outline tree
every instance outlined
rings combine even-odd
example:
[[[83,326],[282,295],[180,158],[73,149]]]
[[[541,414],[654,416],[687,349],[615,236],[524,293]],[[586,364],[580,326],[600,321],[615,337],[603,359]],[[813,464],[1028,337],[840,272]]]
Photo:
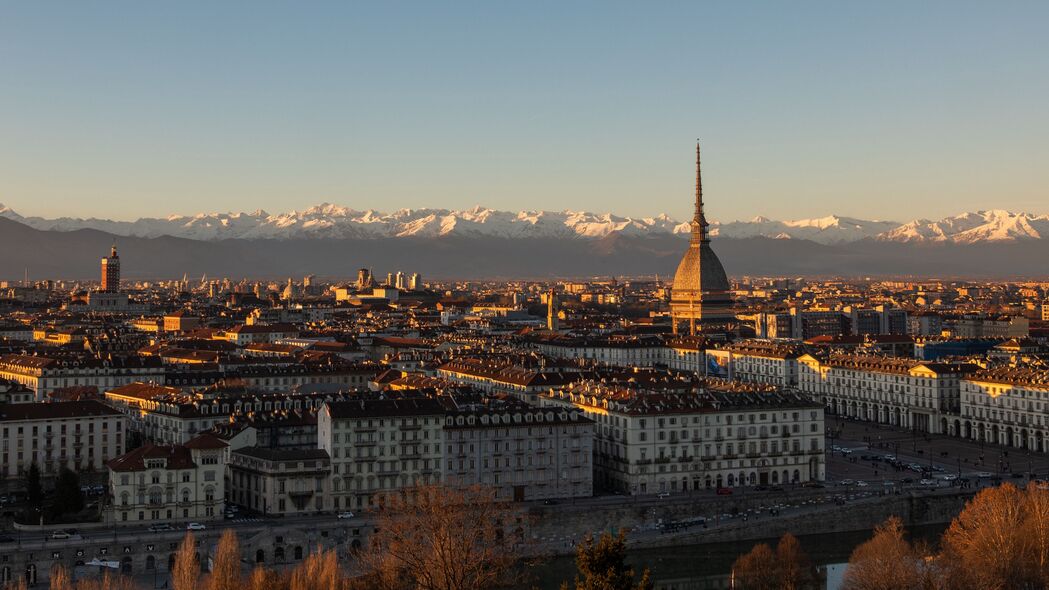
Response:
[[[815,568],[811,561],[801,548],[800,544],[796,538],[788,532],[783,535],[776,546],[776,566],[781,590],[798,590],[811,587],[818,582],[818,576]]]
[[[892,590],[900,588],[917,588],[928,587],[930,573],[925,567],[925,554],[905,539],[902,521],[894,516],[876,528],[874,536],[856,548],[850,557],[844,580],[844,590]]]
[[[778,578],[776,564],[776,557],[769,545],[762,542],[754,546],[751,551],[737,558],[732,567],[731,574],[733,581],[733,586],[745,590],[778,590]]]
[[[210,590],[239,590],[241,583],[240,550],[237,537],[233,530],[228,528],[223,531],[216,549],[211,573],[208,586]]]
[[[640,580],[635,583],[635,570],[626,564],[626,538],[622,529],[615,537],[606,532],[595,542],[593,536],[588,534],[577,547],[576,565],[579,572],[572,587],[567,583],[562,584],[562,590],[568,590],[574,587],[575,590],[652,590],[653,585],[647,568],[642,572]]]
[[[79,476],[74,472],[63,466],[60,470],[56,479],[54,501],[51,509],[54,515],[59,516],[64,514],[81,512],[84,506],[84,498],[80,486]]]
[[[290,573],[289,580],[289,590],[340,590],[347,585],[346,579],[339,565],[335,550],[312,552],[305,560]]]
[[[382,496],[376,526],[377,532],[373,534],[368,546],[361,554],[361,561],[368,575],[377,581],[380,588],[393,589],[406,585],[423,590],[480,590],[510,583],[510,573],[515,563],[512,544],[507,540],[514,538],[518,531],[507,531],[515,516],[505,503],[496,501],[494,491],[478,486],[460,489],[426,484]]]
[[[30,507],[37,508],[42,507],[44,499],[44,493],[41,481],[41,476],[39,468],[35,462],[31,463],[26,472],[26,480],[27,500]]]
[[[1032,524],[1026,521],[1024,494],[1016,487],[1008,483],[1001,486],[982,490],[953,521],[943,537],[943,563],[950,577],[950,585],[961,587],[1006,589],[1036,587],[1039,578],[1028,559],[1026,530]]]
[[[172,590],[196,590],[200,572],[200,567],[195,538],[188,531],[176,554],[174,566],[171,573]]]
[[[779,541],[774,552],[766,543],[758,544],[748,553],[738,558],[733,566],[732,575],[738,587],[748,590],[798,590],[818,586],[819,578],[815,568],[793,535],[786,533]]]

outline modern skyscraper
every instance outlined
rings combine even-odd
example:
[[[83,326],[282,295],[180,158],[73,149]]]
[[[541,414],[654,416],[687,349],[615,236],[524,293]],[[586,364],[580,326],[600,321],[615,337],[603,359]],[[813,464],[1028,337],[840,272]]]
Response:
[[[407,288],[405,276],[401,271],[397,271],[395,278],[395,282],[394,286],[398,289],[403,290]]]
[[[418,272],[412,274],[409,282],[409,286],[410,290],[414,291],[421,290],[423,287],[421,276]]]
[[[689,247],[678,266],[673,283],[670,306],[674,334],[678,333],[680,322],[688,321],[689,333],[694,335],[705,327],[722,327],[734,321],[733,305],[728,279],[722,264],[712,249],[707,231],[708,224],[704,216],[703,207],[700,155],[700,147],[697,141],[696,154],[696,184],[694,217],[691,223],[691,233]]]
[[[120,262],[115,244],[111,248],[110,256],[101,258],[101,290],[108,292],[118,292],[120,289]]]

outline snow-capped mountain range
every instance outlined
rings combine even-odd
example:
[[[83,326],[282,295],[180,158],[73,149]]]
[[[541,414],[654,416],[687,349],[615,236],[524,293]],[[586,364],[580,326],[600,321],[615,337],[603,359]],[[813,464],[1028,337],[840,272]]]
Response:
[[[640,218],[622,217],[609,213],[529,211],[511,212],[478,207],[467,210],[428,209],[402,209],[388,214],[372,210],[360,211],[326,203],[301,211],[273,214],[260,210],[249,213],[203,213],[192,216],[174,216],[123,221],[97,219],[24,217],[0,203],[0,216],[40,230],[64,231],[95,229],[116,235],[149,238],[167,235],[197,240],[250,239],[355,238],[466,236],[516,238],[602,238],[616,233],[636,236],[650,234],[688,234],[689,224],[664,215]],[[867,239],[886,241],[971,243],[1049,238],[1049,216],[996,210],[988,210],[962,214],[937,221],[924,219],[907,222],[864,220],[839,216],[778,222],[761,216],[749,221],[711,222],[711,235],[736,238],[757,237],[809,240],[823,244],[849,243]]]

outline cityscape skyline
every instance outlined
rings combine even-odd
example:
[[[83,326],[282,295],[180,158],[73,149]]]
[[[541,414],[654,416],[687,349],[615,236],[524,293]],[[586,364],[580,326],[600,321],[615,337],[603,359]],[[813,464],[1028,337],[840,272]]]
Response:
[[[705,3],[358,4],[350,2],[152,3],[111,0],[101,3],[27,3],[0,8],[0,443],[0,590],[48,587],[52,590],[408,590],[762,588],[877,590],[913,588],[1049,588],[1049,201],[1043,193],[1049,179],[1049,58],[1045,2]]]
[[[349,7],[326,3],[309,13],[261,3],[249,14],[226,5],[172,12],[158,6],[66,6],[67,18],[56,19],[46,6],[9,7],[0,26],[0,47],[8,57],[0,74],[7,90],[0,99],[6,129],[0,141],[0,202],[29,215],[128,218],[170,213],[301,209],[326,200],[364,209],[439,207],[465,209],[479,203],[498,209],[593,210],[635,216],[661,213],[687,220],[680,197],[690,189],[683,147],[698,135],[711,150],[708,191],[722,199],[710,208],[713,219],[804,218],[834,214],[865,218],[937,218],[973,209],[1044,209],[1048,122],[1041,105],[1049,101],[1049,54],[1039,27],[1049,8],[1033,1],[1003,12],[976,3],[897,5],[898,9],[814,3],[802,6],[667,5],[649,24],[627,5],[550,7],[556,19],[507,7]]]

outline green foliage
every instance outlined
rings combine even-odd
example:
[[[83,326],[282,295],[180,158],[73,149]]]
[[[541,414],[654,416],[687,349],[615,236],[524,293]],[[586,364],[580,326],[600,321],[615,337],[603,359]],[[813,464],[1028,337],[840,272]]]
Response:
[[[590,534],[577,547],[576,563],[579,574],[575,579],[574,585],[570,586],[567,582],[561,585],[563,590],[652,590],[654,586],[647,569],[642,572],[640,580],[635,583],[635,570],[626,564],[626,541],[624,533],[621,531],[615,536],[605,532],[596,542]]]
[[[60,471],[56,479],[54,503],[53,502],[52,511],[56,516],[71,513],[76,513],[84,509],[84,498],[80,486],[79,476],[75,473],[67,468],[63,467]]]

